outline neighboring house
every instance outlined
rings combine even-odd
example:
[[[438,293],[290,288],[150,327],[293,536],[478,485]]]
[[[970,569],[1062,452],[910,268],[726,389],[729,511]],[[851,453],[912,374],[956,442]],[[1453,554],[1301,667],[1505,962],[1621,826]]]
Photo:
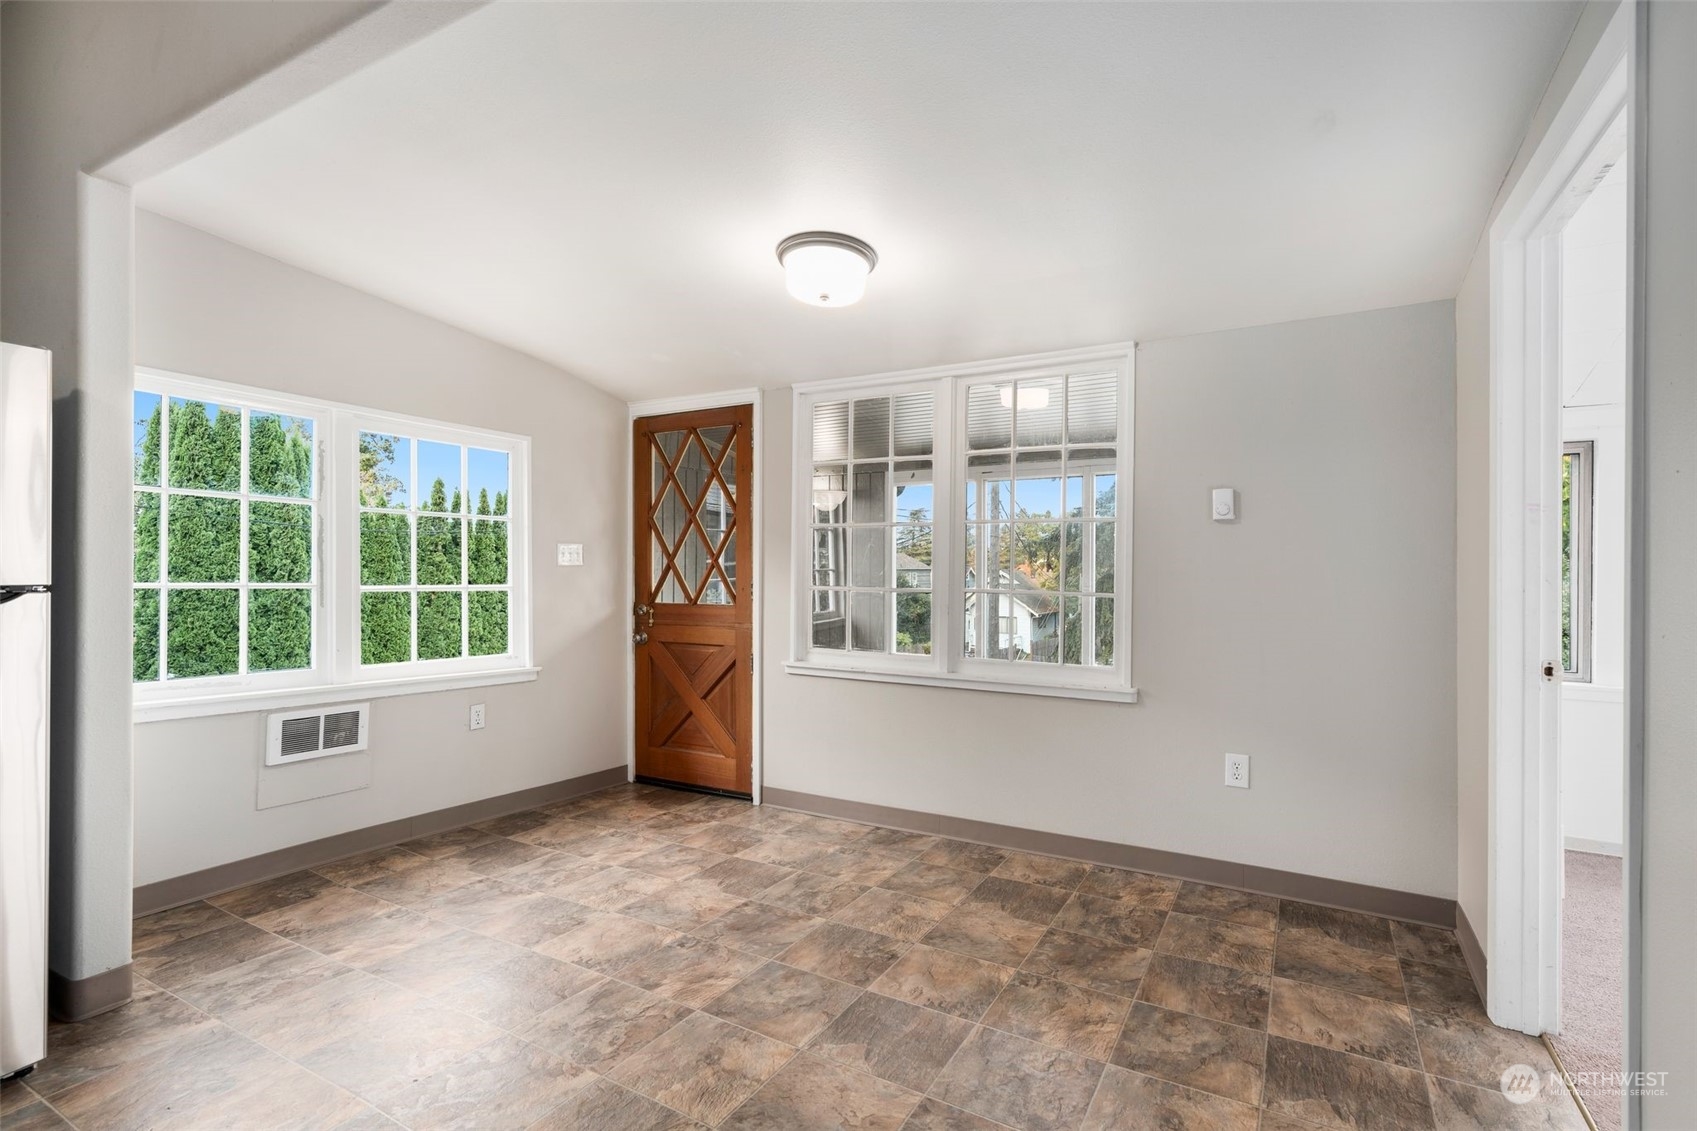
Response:
[[[968,624],[978,623],[980,598],[991,603],[985,611],[990,618],[989,631],[996,643],[989,655],[1027,657],[1050,661],[1058,658],[1061,603],[1057,595],[1035,587],[1025,575],[1017,571],[1000,570],[998,586],[1008,591],[997,593],[968,593],[965,607]]]

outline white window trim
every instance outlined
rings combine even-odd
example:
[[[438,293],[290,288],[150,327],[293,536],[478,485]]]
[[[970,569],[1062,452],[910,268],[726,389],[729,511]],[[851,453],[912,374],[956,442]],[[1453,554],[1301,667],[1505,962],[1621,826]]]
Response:
[[[138,366],[136,386],[172,397],[186,397],[314,418],[316,525],[314,551],[314,667],[308,671],[208,677],[132,684],[132,716],[136,723],[444,690],[534,680],[540,670],[532,662],[532,624],[529,437],[449,423]],[[359,661],[359,512],[352,487],[357,478],[357,442],[360,431],[396,432],[410,438],[505,451],[509,457],[508,513],[510,606],[507,655],[365,666]]]
[[[1132,490],[1135,390],[1135,343],[1122,344],[794,385],[792,403],[792,585],[790,658],[783,668],[790,674],[1136,703],[1139,694],[1131,679]],[[1115,445],[1118,502],[1114,598],[1125,601],[1115,621],[1115,664],[1111,668],[1026,664],[963,657],[961,643],[966,591],[961,579],[959,527],[964,524],[959,466],[965,459],[955,440],[964,430],[964,405],[956,390],[985,379],[1042,376],[1087,367],[1115,368],[1120,375],[1118,440]],[[819,400],[934,389],[938,397],[932,458],[935,507],[933,542],[932,640],[947,643],[925,656],[811,649],[812,557],[810,493],[799,486],[813,474],[811,406]],[[939,587],[937,578],[949,578],[947,587]]]

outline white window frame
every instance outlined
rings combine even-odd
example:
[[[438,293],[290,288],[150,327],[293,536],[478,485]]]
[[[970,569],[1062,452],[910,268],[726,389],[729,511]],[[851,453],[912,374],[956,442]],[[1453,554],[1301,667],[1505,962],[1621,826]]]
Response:
[[[134,720],[140,722],[219,714],[535,680],[539,670],[532,663],[532,623],[529,437],[460,425],[138,366],[135,389],[180,398],[310,418],[314,420],[314,667],[310,670],[202,677],[132,684]],[[360,660],[358,438],[361,431],[395,434],[412,439],[414,456],[420,440],[505,452],[508,456],[509,650],[503,655],[364,665]],[[462,455],[462,480],[468,511],[461,519],[475,521]],[[469,629],[469,602],[462,617],[462,640]],[[420,496],[416,480],[409,486],[409,502]],[[425,587],[470,589],[463,574],[460,587]]]
[[[792,402],[791,551],[792,556],[791,651],[784,670],[794,674],[1136,703],[1131,654],[1135,344],[1122,343],[1092,348],[794,385]],[[991,380],[1023,380],[1089,371],[1114,370],[1119,379],[1117,439],[1115,443],[1116,505],[1114,664],[1100,667],[1015,662],[965,656],[962,638],[967,590],[963,580],[964,474],[965,388]],[[876,653],[812,648],[811,637],[814,592],[812,584],[812,409],[817,402],[923,391],[935,393],[933,468],[932,653],[926,654]]]

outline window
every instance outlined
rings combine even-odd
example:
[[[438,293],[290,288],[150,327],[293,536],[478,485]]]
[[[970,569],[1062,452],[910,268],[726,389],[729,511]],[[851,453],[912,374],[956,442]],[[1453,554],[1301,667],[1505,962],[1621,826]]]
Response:
[[[239,700],[305,702],[358,690],[360,695],[530,677],[523,495],[529,450],[526,439],[149,371],[140,371],[134,396],[134,674],[138,714],[149,718],[202,712]]]
[[[795,672],[1134,699],[1125,648],[1128,541],[1120,484],[1128,479],[1132,357],[1124,347],[970,367],[798,387],[796,400],[797,582]]]
[[[1595,447],[1592,441],[1565,443],[1562,456],[1562,650],[1564,675],[1572,682],[1591,682],[1592,593],[1591,578],[1592,511]]]

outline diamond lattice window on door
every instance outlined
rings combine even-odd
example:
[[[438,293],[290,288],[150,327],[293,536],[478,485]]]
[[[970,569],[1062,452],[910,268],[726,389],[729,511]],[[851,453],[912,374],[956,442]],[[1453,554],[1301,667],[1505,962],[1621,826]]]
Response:
[[[738,533],[735,517],[736,449],[730,424],[651,433],[652,486],[650,514],[652,589],[656,604],[729,605],[735,600]]]

